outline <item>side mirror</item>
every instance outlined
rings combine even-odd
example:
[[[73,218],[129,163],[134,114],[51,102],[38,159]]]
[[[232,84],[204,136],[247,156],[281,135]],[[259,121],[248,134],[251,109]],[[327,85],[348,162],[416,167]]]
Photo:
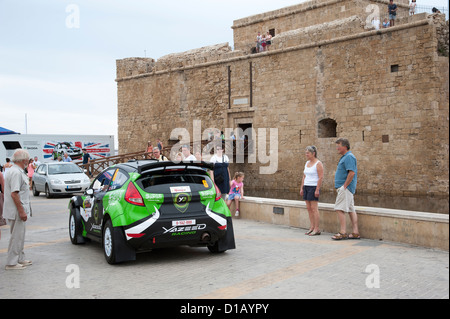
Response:
[[[94,190],[92,189],[87,189],[86,192],[87,195],[92,196],[94,194]]]
[[[44,171],[39,171],[39,174],[42,175],[46,175],[46,172]]]

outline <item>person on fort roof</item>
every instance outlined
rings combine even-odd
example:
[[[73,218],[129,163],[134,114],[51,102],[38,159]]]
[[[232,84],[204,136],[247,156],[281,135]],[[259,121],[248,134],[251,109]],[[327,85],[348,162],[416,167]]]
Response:
[[[388,7],[388,10],[390,22],[390,26],[394,26],[395,25],[395,21],[397,12],[397,6],[398,5],[394,4],[393,0],[390,0]]]
[[[414,15],[415,14],[416,6],[416,0],[412,0],[409,6],[409,13],[410,15]]]

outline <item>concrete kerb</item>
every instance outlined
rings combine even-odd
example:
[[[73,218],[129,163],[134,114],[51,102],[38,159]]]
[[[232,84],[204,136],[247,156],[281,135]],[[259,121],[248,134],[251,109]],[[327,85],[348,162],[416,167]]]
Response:
[[[381,208],[356,206],[360,233],[362,238],[395,242],[449,251],[449,215]],[[275,199],[255,197],[246,197],[240,204],[240,214],[241,218],[307,229],[310,224],[305,201]],[[340,228],[333,204],[319,203],[320,229],[325,232],[336,233]],[[347,231],[351,231],[351,225],[348,218]]]

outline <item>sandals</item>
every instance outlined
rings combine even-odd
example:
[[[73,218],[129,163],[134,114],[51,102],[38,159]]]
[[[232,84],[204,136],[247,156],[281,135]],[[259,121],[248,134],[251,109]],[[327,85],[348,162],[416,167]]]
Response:
[[[357,233],[350,233],[352,234],[348,235],[348,239],[361,239],[360,235]]]
[[[309,236],[316,236],[321,235],[321,232],[319,231],[316,232],[314,231],[310,233]]]
[[[305,235],[309,235],[314,231],[312,230],[307,230],[309,231],[305,232]]]
[[[330,237],[334,240],[344,240],[348,239],[348,237],[347,233],[340,233],[339,231],[339,233],[335,235],[332,237]]]
[[[352,239],[354,240],[361,239],[360,234],[356,233],[352,233],[348,235],[345,233],[340,233],[339,231],[339,233],[333,236],[332,239],[335,240],[339,240]]]

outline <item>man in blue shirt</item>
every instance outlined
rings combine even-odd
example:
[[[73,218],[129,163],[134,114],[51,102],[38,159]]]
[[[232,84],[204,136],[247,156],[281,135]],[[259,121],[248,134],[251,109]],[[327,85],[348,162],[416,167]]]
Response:
[[[70,156],[69,157],[68,152],[67,154],[65,151],[64,156],[63,162],[72,162],[72,160]]]
[[[357,216],[354,206],[354,195],[356,190],[357,180],[357,162],[356,158],[350,150],[350,144],[348,140],[340,137],[336,142],[338,153],[342,156],[338,164],[335,176],[335,187],[337,190],[337,195],[334,209],[338,214],[340,225],[340,232],[331,238],[335,240],[350,239],[360,239]],[[346,232],[346,218],[345,213],[348,213],[352,224],[353,232],[348,236]]]

